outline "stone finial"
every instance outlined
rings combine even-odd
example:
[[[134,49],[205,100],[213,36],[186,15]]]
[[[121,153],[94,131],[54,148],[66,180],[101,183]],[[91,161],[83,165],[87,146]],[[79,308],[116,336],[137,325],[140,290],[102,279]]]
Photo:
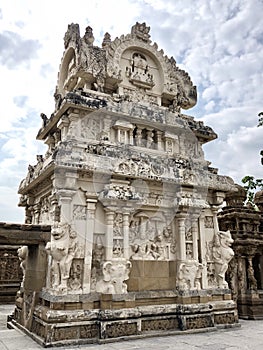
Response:
[[[149,33],[150,29],[150,26],[147,27],[145,22],[141,23],[137,22],[136,23],[133,27],[132,25],[131,33],[133,37],[134,36],[138,38],[140,40],[142,40],[146,42],[150,42],[150,37]]]
[[[104,35],[103,41],[102,44],[102,48],[104,48],[108,46],[111,42],[111,36],[107,31]]]
[[[73,41],[78,42],[78,41],[80,37],[79,25],[77,24],[72,23],[68,25],[68,28],[65,34],[64,39],[64,46],[66,50],[69,45],[70,41]]]
[[[93,30],[89,25],[86,29],[85,34],[83,38],[84,40],[88,45],[88,46],[92,46],[95,39],[93,35]]]

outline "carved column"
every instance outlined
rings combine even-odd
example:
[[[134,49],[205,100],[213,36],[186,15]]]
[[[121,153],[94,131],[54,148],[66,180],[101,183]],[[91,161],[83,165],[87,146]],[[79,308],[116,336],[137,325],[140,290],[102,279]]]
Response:
[[[68,133],[71,137],[80,136],[78,135],[79,131],[78,128],[79,112],[77,110],[75,110],[69,114],[68,117],[70,123],[69,124]],[[76,111],[76,114],[75,112]]]
[[[147,148],[151,148],[153,140],[153,133],[152,129],[147,129],[147,132],[146,145]]]
[[[121,129],[119,128],[117,128],[117,142],[121,142],[121,133],[120,135]]]
[[[218,207],[214,207],[214,205],[211,209],[213,214],[213,217],[214,229],[216,233],[220,230],[219,229],[217,215],[218,211]]]
[[[60,222],[63,223],[67,223],[71,222],[72,218],[72,210],[71,206],[73,195],[77,192],[73,190],[60,190],[56,193],[58,193],[58,196],[59,200],[58,201],[61,208],[60,217]]]
[[[56,195],[54,194],[50,196],[50,200],[51,210],[50,212],[51,216],[51,222],[54,222],[59,221],[60,217],[60,210],[58,205],[58,201]]]
[[[142,138],[142,129],[138,127],[137,128],[135,138],[135,142],[136,146],[141,146]]]
[[[179,243],[179,260],[182,261],[186,260],[186,253],[185,236],[185,215],[181,214],[178,218],[178,225],[179,237],[178,235]]]
[[[109,208],[107,208],[106,211],[106,236],[105,245],[106,243],[105,252],[105,258],[106,260],[110,260],[112,259],[113,241],[113,225],[114,215],[114,211]]]
[[[193,242],[193,259],[196,261],[198,261],[198,222],[195,218],[192,224],[192,228]]]
[[[200,237],[200,252],[201,262],[203,266],[202,281],[202,286],[205,290],[208,286],[207,275],[207,270],[206,253],[206,249],[205,230],[205,225],[204,221],[205,217],[205,213],[203,210],[199,218]]]
[[[157,150],[163,150],[162,139],[162,134],[164,134],[160,131],[156,131],[157,145]]]
[[[242,296],[246,291],[246,283],[247,283],[245,274],[246,266],[244,258],[241,252],[237,252],[237,282],[238,282],[237,286],[238,292],[238,296]]]
[[[83,293],[88,293],[90,292],[91,280],[91,271],[92,259],[92,255],[94,236],[95,214],[97,199],[93,198],[88,198],[87,196],[86,200],[87,206],[86,226],[85,245],[85,249],[83,277]]]
[[[124,258],[129,259],[129,213],[124,213],[123,216],[123,240],[124,254]]]
[[[131,129],[128,131],[129,139],[129,144],[133,145],[134,144],[133,133],[133,129]]]
[[[40,210],[40,203],[38,203],[34,205],[33,208],[33,214],[34,212],[33,219],[33,224],[39,224]]]
[[[62,116],[62,117],[59,122],[57,126],[58,128],[59,130],[60,128],[61,134],[61,141],[64,141],[68,132],[69,120],[67,116]]]
[[[179,136],[179,144],[180,150],[179,148],[180,154],[184,155],[186,153],[185,144],[185,135],[183,134]]]

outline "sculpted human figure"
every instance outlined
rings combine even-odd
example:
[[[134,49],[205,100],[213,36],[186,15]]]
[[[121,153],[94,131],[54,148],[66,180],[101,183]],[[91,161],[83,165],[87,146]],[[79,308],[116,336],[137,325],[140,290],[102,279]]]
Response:
[[[228,265],[230,261],[233,257],[234,256],[234,252],[232,248],[230,247],[234,241],[233,240],[230,231],[219,231],[215,236],[214,238],[212,251],[212,255],[215,266],[215,273],[218,287],[221,288],[228,288],[228,284],[225,279],[225,274],[228,268]]]

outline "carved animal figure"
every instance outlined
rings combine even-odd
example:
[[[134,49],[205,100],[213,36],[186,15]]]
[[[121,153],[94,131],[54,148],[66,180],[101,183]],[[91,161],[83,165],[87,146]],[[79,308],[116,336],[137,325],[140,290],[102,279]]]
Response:
[[[51,269],[52,271],[52,287],[56,290],[64,293],[67,289],[67,282],[69,278],[69,273],[71,266],[77,247],[76,236],[75,232],[70,230],[70,225],[67,224],[55,223],[52,229],[52,233],[51,242],[48,242],[46,246],[46,251],[51,255],[52,259]]]
[[[115,263],[108,261],[103,264],[102,269],[103,274],[103,278],[97,282],[96,287],[96,291],[100,293],[109,294],[122,294],[127,293],[127,285],[123,281],[128,280],[131,267],[131,263],[128,261],[124,263],[117,262]]]
[[[191,264],[181,263],[178,270],[177,281],[179,289],[187,290],[188,289],[200,289],[200,283],[199,279],[201,278],[201,264],[195,262]]]
[[[217,281],[218,287],[221,288],[228,288],[228,284],[225,279],[225,274],[228,268],[228,265],[234,255],[234,252],[231,246],[234,241],[233,240],[230,231],[219,231],[215,236],[214,238],[212,251],[212,255],[215,266],[215,273]]]

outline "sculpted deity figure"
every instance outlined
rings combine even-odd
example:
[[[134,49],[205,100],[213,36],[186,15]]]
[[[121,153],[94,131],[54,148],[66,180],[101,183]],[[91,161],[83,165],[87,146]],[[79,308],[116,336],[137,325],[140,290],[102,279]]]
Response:
[[[218,288],[228,288],[228,284],[225,279],[225,274],[228,268],[228,265],[234,255],[234,252],[231,246],[233,242],[230,231],[219,231],[214,238],[212,250],[212,256],[214,263],[215,268],[215,272]]]
[[[72,231],[69,224],[66,223],[64,224],[57,222],[52,227],[51,235],[52,233],[51,242],[47,242],[46,249],[47,253],[52,257],[51,267],[52,275],[52,280],[51,284],[53,289],[59,292],[63,293],[67,291],[67,282],[69,278],[69,274],[73,258],[77,250],[77,243],[76,232]]]

